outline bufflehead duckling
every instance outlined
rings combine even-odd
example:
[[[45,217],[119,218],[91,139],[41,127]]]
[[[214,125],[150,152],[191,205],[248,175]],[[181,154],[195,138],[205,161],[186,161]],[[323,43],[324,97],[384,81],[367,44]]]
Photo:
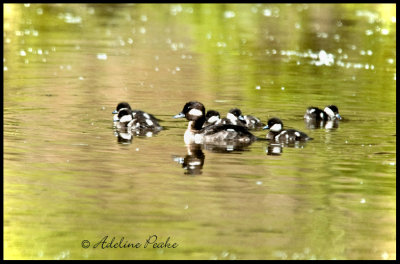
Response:
[[[249,129],[256,129],[263,128],[265,125],[257,118],[253,116],[249,115],[247,115],[243,116],[241,110],[237,108],[232,108],[227,115],[227,118],[221,121],[222,123],[233,124],[244,126],[248,128]]]
[[[124,102],[122,102],[118,104],[116,108],[112,113],[113,115],[114,113],[114,121],[118,121],[118,112],[122,109],[128,109],[132,111],[133,115],[135,115],[135,113],[139,115],[142,115],[145,119],[149,119],[154,122],[157,122],[161,120],[159,119],[158,119],[151,114],[145,112],[140,110],[133,110],[129,104],[130,103]]]
[[[253,116],[249,115],[245,115],[244,118],[244,119],[246,123],[246,127],[249,129],[259,129],[264,127],[266,125],[263,123],[257,118]]]
[[[218,124],[228,124],[241,126],[245,126],[246,123],[242,114],[241,110],[237,108],[232,108],[227,114],[226,118],[221,119]]]
[[[196,144],[226,144],[226,142],[231,142],[243,144],[253,143],[257,138],[248,131],[246,127],[228,124],[219,124],[207,126],[203,128],[203,125],[205,121],[205,108],[202,103],[195,101],[190,101],[184,105],[182,112],[174,116],[174,118],[181,118],[185,117],[189,122],[188,127],[184,135],[184,143],[189,144],[195,143]]]
[[[129,131],[135,131],[137,135],[145,135],[150,137],[154,133],[159,132],[162,128],[154,117],[142,111],[138,110],[133,111],[127,108],[123,108],[118,111],[117,117],[117,126],[116,124],[117,129],[126,129]]]
[[[272,118],[268,120],[267,125],[262,129],[270,129],[270,131],[267,135],[266,138],[273,141],[278,142],[289,143],[293,143],[296,141],[305,141],[313,139],[309,137],[304,133],[293,129],[289,129],[283,130],[283,125],[282,121],[278,118]]]
[[[205,123],[204,123],[203,127],[214,124],[219,123],[220,119],[220,115],[218,111],[212,110],[208,110],[205,117],[206,119]]]
[[[326,106],[323,111],[317,107],[308,107],[304,116],[305,119],[308,120],[325,121],[332,120],[336,120],[336,119],[340,120],[343,118],[339,115],[339,111],[336,105],[330,105]]]

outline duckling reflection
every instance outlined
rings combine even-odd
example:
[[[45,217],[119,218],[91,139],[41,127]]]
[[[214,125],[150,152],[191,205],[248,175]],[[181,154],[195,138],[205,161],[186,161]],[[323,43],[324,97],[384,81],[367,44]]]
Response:
[[[184,158],[180,157],[174,157],[174,161],[178,162],[178,163],[182,164],[182,167],[185,171],[184,175],[185,174],[190,175],[197,175],[202,174],[202,170],[204,163],[205,156],[202,150],[202,149],[201,145],[193,144],[189,145],[187,145],[187,154]]]
[[[118,139],[118,143],[131,143],[131,140],[132,142],[134,136],[145,137],[151,137],[157,134],[159,131],[148,130],[144,129],[140,130],[135,130],[133,131],[129,129],[125,128],[118,128],[114,129],[114,134]]]
[[[281,144],[277,143],[272,143],[272,142],[267,146],[266,153],[267,155],[278,156],[280,156],[282,152],[283,146],[282,148]]]
[[[205,154],[203,153],[203,149],[215,153],[232,153],[244,151],[250,151],[248,147],[251,144],[238,144],[233,142],[230,144],[223,145],[217,144],[186,144],[187,150],[187,155],[184,157],[174,156],[174,161],[178,163],[182,164],[182,166],[185,170],[185,174],[196,175],[201,174],[204,163],[205,158]]]
[[[269,155],[276,156],[280,156],[283,152],[283,148],[287,147],[292,148],[303,148],[306,146],[306,142],[302,141],[288,142],[279,142],[271,141],[268,145],[266,150],[266,154]]]
[[[250,143],[241,143],[233,141],[234,142],[224,142],[227,144],[203,144],[203,148],[208,151],[215,153],[228,153],[235,152],[240,151],[238,152],[245,151],[249,151],[249,149],[248,147],[252,144]]]
[[[114,136],[117,137],[117,142],[121,144],[131,144],[131,143],[133,136],[131,131],[126,129],[115,129],[114,132]]]
[[[304,119],[305,124],[308,129],[317,129],[321,128],[328,129],[337,129],[339,126],[339,121],[338,119],[332,120],[322,120],[308,119]]]

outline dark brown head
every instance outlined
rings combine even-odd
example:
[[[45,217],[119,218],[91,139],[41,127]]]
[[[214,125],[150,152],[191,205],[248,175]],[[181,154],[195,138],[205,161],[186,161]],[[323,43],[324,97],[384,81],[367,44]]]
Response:
[[[181,112],[173,117],[176,118],[181,118],[185,117],[187,120],[191,121],[195,121],[201,119],[205,119],[205,108],[203,104],[199,102],[195,101],[191,101],[187,103],[186,103]]]

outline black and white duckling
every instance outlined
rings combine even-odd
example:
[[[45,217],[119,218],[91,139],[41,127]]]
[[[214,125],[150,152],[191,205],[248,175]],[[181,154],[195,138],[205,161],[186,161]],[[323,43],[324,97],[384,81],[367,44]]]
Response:
[[[249,129],[262,129],[265,125],[265,124],[261,122],[258,118],[251,115],[246,115],[245,114],[244,119],[246,123],[246,127]]]
[[[336,105],[329,105],[324,108],[324,110],[322,110],[317,107],[308,107],[304,116],[305,119],[308,120],[324,121],[333,120],[340,120],[343,118],[339,115],[339,111]]]
[[[149,115],[149,114],[139,110],[133,110],[126,108],[122,108],[124,109],[120,109],[117,115],[117,123],[116,125],[117,129],[125,129],[128,131],[134,131],[138,135],[145,135],[150,137],[154,133],[158,132],[163,129],[158,123],[154,116]]]
[[[245,126],[246,123],[242,114],[241,110],[237,108],[232,108],[227,114],[226,118],[222,118],[217,124],[228,124],[241,126]]]
[[[211,125],[213,125],[220,122],[220,115],[218,111],[212,110],[208,110],[205,117],[206,119],[205,123],[204,123],[203,127]]]
[[[226,144],[226,142],[230,142],[248,144],[258,139],[248,131],[246,127],[228,124],[219,124],[207,126],[203,128],[203,125],[205,121],[205,108],[202,103],[195,101],[190,101],[184,105],[182,112],[174,116],[174,118],[181,118],[185,117],[189,122],[188,127],[184,135],[184,142],[187,144]]]
[[[133,116],[138,115],[136,116],[141,116],[145,119],[149,119],[153,122],[157,124],[160,120],[153,116],[153,115],[140,110],[136,110],[132,109],[128,102],[122,102],[117,105],[116,109],[112,112],[114,115],[113,119],[114,121],[118,121],[118,112],[123,109],[128,109],[132,111]],[[138,118],[140,117],[135,117]]]
[[[265,125],[257,118],[251,115],[242,115],[242,111],[241,110],[237,108],[232,108],[227,115],[227,118],[224,119],[220,122],[222,123],[239,125],[247,127],[249,129],[260,129],[264,127]]]
[[[278,118],[272,118],[268,120],[267,125],[262,129],[268,129],[271,131],[267,134],[266,138],[273,141],[278,142],[288,143],[292,143],[296,141],[305,141],[313,139],[309,137],[305,133],[294,129],[288,129],[284,130],[282,121]]]

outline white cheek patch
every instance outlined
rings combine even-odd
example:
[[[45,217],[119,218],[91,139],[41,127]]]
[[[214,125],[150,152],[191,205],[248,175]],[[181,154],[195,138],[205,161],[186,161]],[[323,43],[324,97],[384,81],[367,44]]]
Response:
[[[214,123],[218,121],[219,120],[218,116],[213,116],[209,118],[208,121],[210,123]]]
[[[335,116],[334,112],[329,108],[327,106],[324,110],[324,112],[328,114],[328,116],[332,118],[333,117]]]
[[[322,119],[324,116],[324,115],[321,111],[320,116]]]
[[[189,115],[196,116],[201,116],[203,115],[202,111],[201,111],[197,109],[193,109],[189,111]]]
[[[295,132],[295,135],[298,137],[300,137],[300,133],[299,132]]]
[[[231,132],[235,132],[235,130],[233,129],[228,129],[225,131]]]
[[[315,110],[314,108],[311,109],[307,112],[310,114],[316,111]]]
[[[238,118],[231,113],[228,113],[227,116],[227,118],[233,122],[235,122],[237,119]]]
[[[149,119],[144,120],[146,121],[146,122],[149,126],[153,126],[153,122]]]
[[[126,115],[122,117],[119,121],[120,122],[125,123],[126,122],[130,122],[132,120],[132,116],[130,115]]]
[[[282,130],[282,125],[280,124],[274,124],[270,129],[271,131],[278,132]]]
[[[136,114],[136,112],[134,112],[133,111],[132,116],[135,116]]]
[[[143,114],[143,115],[146,119],[150,119],[150,116],[146,113]]]

